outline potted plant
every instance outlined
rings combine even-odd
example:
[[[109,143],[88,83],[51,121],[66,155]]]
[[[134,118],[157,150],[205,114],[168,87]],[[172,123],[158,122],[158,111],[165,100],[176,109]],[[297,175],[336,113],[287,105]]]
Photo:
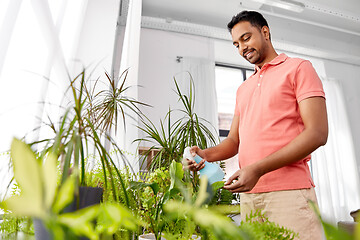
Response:
[[[129,210],[119,204],[97,204],[83,209],[68,213],[61,212],[69,203],[73,201],[76,178],[72,176],[66,179],[62,186],[57,184],[58,172],[56,154],[50,153],[45,156],[39,156],[34,153],[26,143],[14,138],[11,148],[11,156],[14,172],[14,177],[20,189],[20,193],[9,198],[0,203],[1,207],[6,210],[11,211],[15,216],[24,217],[31,217],[42,220],[50,235],[48,239],[76,239],[75,236],[85,236],[91,239],[98,239],[102,236],[110,236],[120,227],[133,230],[136,229],[140,221],[135,218]],[[97,227],[96,223],[101,223],[101,227]]]
[[[168,168],[173,160],[181,162],[185,147],[196,145],[203,149],[215,145],[219,141],[219,137],[214,135],[210,129],[213,127],[207,120],[200,117],[197,114],[194,110],[195,103],[194,84],[192,78],[190,78],[189,92],[185,94],[182,93],[175,78],[174,77],[175,88],[176,86],[175,92],[178,97],[178,101],[182,103],[183,108],[174,110],[169,109],[169,110],[165,116],[164,120],[160,120],[160,128],[157,128],[151,120],[144,115],[141,119],[142,125],[138,126],[140,130],[145,133],[145,137],[134,140],[134,141],[139,143],[144,142],[150,143],[152,146],[143,154],[143,159],[147,159],[154,149],[156,153],[152,158],[149,166],[149,170],[152,171],[157,168],[162,167]],[[174,120],[170,117],[173,111],[179,111],[183,113],[183,117]],[[198,179],[196,176],[198,174],[194,172],[195,176],[192,180]],[[194,186],[199,183],[194,182]]]
[[[124,193],[123,193],[121,184],[127,189],[126,194],[128,201],[128,208],[132,213],[135,216],[140,219],[141,217],[139,213],[139,207],[138,203],[137,198],[134,194],[134,191],[130,188],[130,183],[136,179],[143,178],[139,175],[135,175],[130,171],[124,170],[120,171],[122,183],[120,182],[114,169],[112,169],[113,173],[108,173],[104,176],[102,168],[99,164],[89,173],[89,177],[86,184],[88,186],[104,186],[105,182],[105,177],[110,178],[109,176],[113,174],[114,178],[115,188],[118,193],[118,200],[114,200],[112,189],[104,188],[103,197],[103,203],[119,203],[125,206],[126,202]],[[142,229],[140,225],[136,230],[130,232],[123,229],[119,229],[113,234],[113,239],[136,239],[138,235],[142,234]],[[143,219],[142,222],[146,222]]]
[[[144,181],[134,181],[130,183],[129,190],[133,192],[137,197],[137,205],[139,209],[139,215],[144,222],[146,223],[144,229],[144,234],[140,235],[138,240],[147,239],[169,239],[175,235],[184,239],[200,239],[200,237],[196,236],[196,225],[187,226],[187,231],[183,231],[187,222],[183,219],[173,219],[168,217],[163,210],[163,206],[171,199],[175,199],[182,201],[183,197],[181,194],[180,189],[176,187],[176,181],[183,181],[178,179],[184,179],[184,171],[182,168],[182,164],[173,160],[169,169],[162,168],[158,169],[151,173],[149,175]]]
[[[164,215],[163,206],[169,199],[180,198],[178,190],[174,187],[172,175],[177,174],[181,174],[182,169],[182,165],[173,161],[170,166],[170,170],[166,170],[165,168],[157,169],[153,172],[143,181],[132,181],[129,186],[129,191],[132,191],[137,200],[138,213],[142,220],[146,223],[145,232],[152,233],[152,239],[160,239],[165,228],[170,228],[176,231],[176,225],[173,223],[181,224],[181,222],[176,221],[170,222]],[[141,235],[138,239],[144,239],[145,235]]]
[[[112,188],[114,199],[118,199],[118,194],[115,188],[114,177],[114,172],[117,176],[117,180],[122,181],[121,176],[115,161],[114,156],[109,153],[111,149],[116,151],[115,157],[129,166],[124,155],[110,134],[113,129],[117,132],[117,125],[120,115],[125,126],[125,108],[139,115],[138,104],[147,105],[125,96],[125,92],[129,89],[125,84],[128,71],[127,70],[121,75],[119,79],[112,78],[108,73],[105,73],[109,89],[105,90],[97,91],[97,85],[99,85],[99,79],[93,81],[90,76],[86,75],[87,71],[85,69],[73,79],[70,80],[69,89],[73,98],[64,114],[62,115],[58,126],[52,122],[49,125],[54,133],[54,137],[40,140],[30,144],[33,146],[40,143],[46,145],[40,153],[43,156],[52,151],[60,161],[62,170],[61,183],[63,183],[71,174],[76,176],[78,186],[85,186],[86,184],[88,162],[97,159],[100,161],[103,172],[105,176],[105,188]],[[126,195],[125,187],[121,184],[124,194]],[[106,173],[111,173],[107,179]],[[95,156],[92,160],[90,156]]]
[[[103,188],[111,189],[114,200],[118,202],[120,194],[122,195],[126,206],[129,206],[129,200],[123,180],[117,165],[115,161],[123,161],[125,166],[129,166],[125,170],[132,171],[131,167],[127,162],[126,158],[111,136],[110,132],[114,130],[117,131],[117,123],[121,119],[125,127],[126,109],[128,109],[136,114],[140,115],[139,104],[147,105],[131,98],[126,97],[125,93],[130,88],[125,85],[128,71],[123,72],[119,79],[112,78],[108,73],[105,73],[108,89],[99,91],[97,87],[100,83],[100,79],[92,80],[91,73],[88,77],[86,68],[85,69],[73,79],[69,80],[69,85],[68,90],[71,94],[72,99],[68,105],[64,107],[65,111],[61,116],[59,120],[53,121],[49,116],[50,121],[47,125],[53,130],[53,136],[30,143],[30,147],[37,147],[39,158],[43,159],[50,154],[54,155],[61,170],[60,185],[64,185],[68,178],[74,178],[75,187],[74,192],[75,197],[72,206],[67,207],[64,211],[73,211],[100,202],[103,190]],[[98,159],[104,175],[105,182],[102,188],[86,186],[87,178],[92,176],[88,174],[87,168],[93,159]],[[115,181],[120,181],[120,189],[117,188]],[[111,150],[116,154],[109,154]],[[95,199],[88,196],[95,196]]]

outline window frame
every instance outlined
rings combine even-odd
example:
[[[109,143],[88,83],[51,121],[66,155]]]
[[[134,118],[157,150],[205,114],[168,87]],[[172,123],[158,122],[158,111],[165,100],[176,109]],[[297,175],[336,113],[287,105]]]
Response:
[[[242,72],[243,78],[243,82],[247,79],[246,74],[247,71],[254,71],[254,69],[252,68],[238,65],[226,63],[220,62],[215,62],[215,67],[219,67],[233,69],[239,70]],[[230,130],[226,129],[220,129],[220,126],[219,129],[219,136],[222,137],[227,137],[229,133]]]

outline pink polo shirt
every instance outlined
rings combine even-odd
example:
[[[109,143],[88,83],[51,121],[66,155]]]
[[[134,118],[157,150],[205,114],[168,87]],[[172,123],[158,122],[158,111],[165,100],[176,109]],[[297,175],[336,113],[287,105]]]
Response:
[[[254,74],[241,84],[237,91],[235,115],[239,116],[239,138],[240,140],[238,158],[240,168],[251,164],[264,158],[285,146],[304,130],[304,125],[300,115],[298,103],[307,98],[317,96],[325,97],[321,81],[310,62],[306,60],[295,58],[291,58],[284,54],[280,54],[269,63],[267,63],[260,69],[256,66]],[[268,173],[262,176],[256,185],[250,193],[255,193],[284,190],[307,188],[314,186],[307,162],[311,159],[310,155],[305,158],[297,162]]]

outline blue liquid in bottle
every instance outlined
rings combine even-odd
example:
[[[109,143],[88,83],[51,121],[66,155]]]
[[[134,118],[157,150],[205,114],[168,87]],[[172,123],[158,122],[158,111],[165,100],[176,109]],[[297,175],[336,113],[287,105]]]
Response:
[[[206,175],[210,184],[212,184],[218,181],[222,181],[224,177],[225,173],[222,170],[218,164],[214,163],[206,162],[205,160],[205,166],[203,169],[199,170],[200,174],[200,176],[205,175]],[[195,155],[194,159],[198,164],[202,159],[200,156],[196,155]]]

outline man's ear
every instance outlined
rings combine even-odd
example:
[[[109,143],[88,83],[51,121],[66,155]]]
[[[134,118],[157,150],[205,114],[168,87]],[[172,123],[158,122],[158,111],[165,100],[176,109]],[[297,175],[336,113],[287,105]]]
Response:
[[[264,36],[266,40],[270,40],[270,32],[269,27],[265,26],[263,26],[261,30],[261,31]]]

